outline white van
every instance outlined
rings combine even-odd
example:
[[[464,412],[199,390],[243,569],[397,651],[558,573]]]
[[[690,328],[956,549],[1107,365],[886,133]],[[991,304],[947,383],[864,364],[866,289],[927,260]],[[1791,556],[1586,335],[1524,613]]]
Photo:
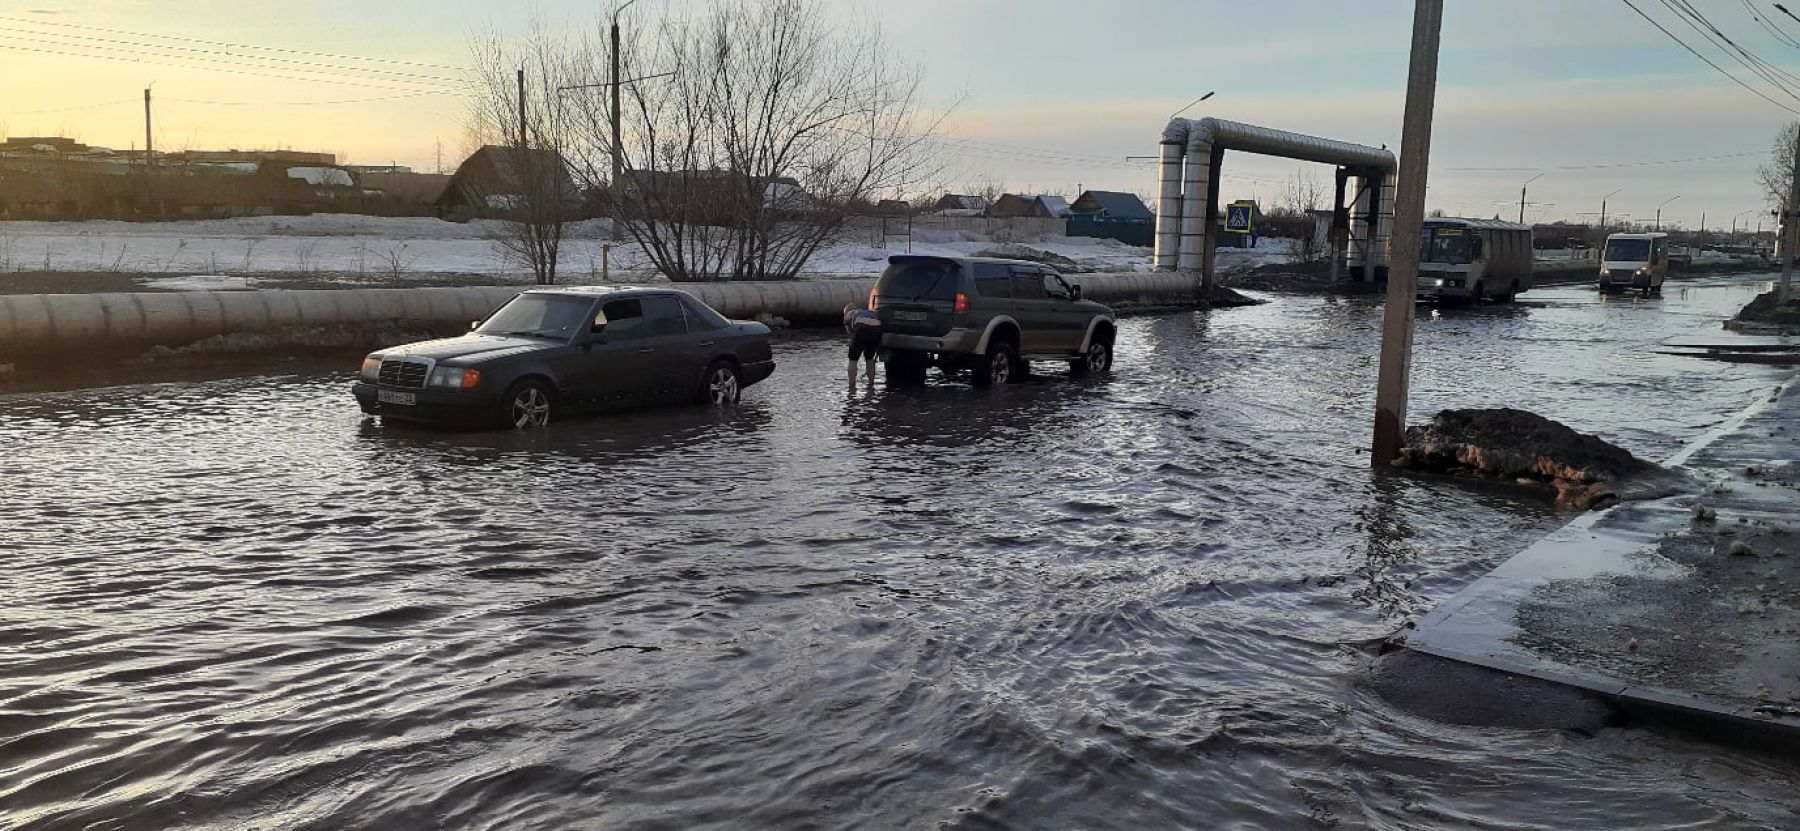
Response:
[[[1532,261],[1531,230],[1529,226],[1493,220],[1450,218],[1429,218],[1422,226],[1419,278],[1416,291],[1417,299],[1447,302],[1476,302],[1485,298],[1510,303],[1518,293],[1532,288]]]
[[[1638,290],[1645,296],[1660,292],[1669,272],[1669,242],[1667,233],[1653,232],[1649,233],[1620,233],[1609,235],[1606,241],[1597,280],[1599,290],[1603,292]]]

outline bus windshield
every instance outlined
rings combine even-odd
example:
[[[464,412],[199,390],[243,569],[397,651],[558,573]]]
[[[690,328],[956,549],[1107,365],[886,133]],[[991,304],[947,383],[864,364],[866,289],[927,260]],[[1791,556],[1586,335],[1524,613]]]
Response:
[[[1611,239],[1607,243],[1604,255],[1604,261],[1648,262],[1651,244],[1649,239]]]
[[[1471,263],[1469,235],[1464,228],[1426,228],[1422,231],[1420,262],[1463,264]]]

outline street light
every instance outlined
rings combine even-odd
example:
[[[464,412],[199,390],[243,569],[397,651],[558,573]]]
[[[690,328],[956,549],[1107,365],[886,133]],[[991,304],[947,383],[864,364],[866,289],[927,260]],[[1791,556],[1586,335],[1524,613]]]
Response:
[[[1170,116],[1171,121],[1183,112],[1198,104],[1211,98],[1216,92],[1216,90],[1207,92],[1202,96],[1189,104],[1178,110]]]
[[[621,130],[621,114],[619,68],[620,38],[619,15],[639,0],[627,0],[623,4],[616,7],[611,15],[610,36],[611,49],[609,82],[611,86],[612,177],[610,183],[615,197],[619,188],[622,175]]]
[[[1617,194],[1623,190],[1622,189],[1616,189],[1602,197],[1602,203],[1600,212],[1599,229],[1603,235],[1606,231],[1607,201],[1612,196]]]
[[[1680,195],[1676,195],[1664,201],[1658,205],[1656,211],[1655,230],[1660,231],[1660,216],[1662,207],[1680,198]]]
[[[1731,242],[1734,249],[1740,244],[1740,239],[1738,231],[1738,218],[1753,213],[1760,211],[1760,209],[1754,208],[1739,212],[1732,217]]]
[[[1519,224],[1524,224],[1525,220],[1526,192],[1526,187],[1533,181],[1545,174],[1540,172],[1524,182],[1521,186],[1521,193],[1519,207]]]

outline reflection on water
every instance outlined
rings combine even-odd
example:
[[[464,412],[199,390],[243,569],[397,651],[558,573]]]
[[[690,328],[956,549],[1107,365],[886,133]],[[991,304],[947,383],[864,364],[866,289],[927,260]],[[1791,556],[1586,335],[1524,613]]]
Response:
[[[0,608],[0,826],[91,827],[1069,826],[1073,827],[1791,826],[1796,768],[1628,729],[1590,739],[1425,723],[1364,694],[1355,683],[1378,639],[1560,521],[1547,505],[1515,492],[1368,474],[1365,457],[1380,306],[1371,298],[1283,298],[1264,307],[1126,320],[1114,374],[1078,380],[1047,364],[1031,382],[989,391],[936,382],[920,389],[844,388],[840,344],[824,337],[786,340],[778,373],[735,411],[667,410],[567,421],[539,434],[464,433],[365,422],[338,375],[291,375],[0,398],[9,602]],[[1660,458],[1779,377],[1765,366],[1704,364],[1650,353],[1666,337],[1709,332],[1753,291],[1718,283],[1636,303],[1573,288],[1531,292],[1528,303],[1420,315],[1414,418],[1446,406],[1526,406]]]

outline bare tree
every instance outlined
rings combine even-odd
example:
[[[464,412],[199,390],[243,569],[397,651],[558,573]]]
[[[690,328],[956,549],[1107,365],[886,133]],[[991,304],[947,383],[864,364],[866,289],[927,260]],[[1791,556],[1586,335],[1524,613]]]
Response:
[[[665,17],[650,27],[633,27],[619,54],[622,77],[636,80],[624,86],[619,147],[614,148],[604,95],[571,96],[580,115],[577,174],[592,187],[604,188],[610,212],[662,273],[677,281],[786,279],[796,275],[818,249],[836,239],[850,217],[885,197],[902,195],[935,175],[929,143],[943,116],[927,117],[919,100],[920,71],[892,59],[878,31],[834,24],[819,0],[723,0],[680,22]],[[622,181],[610,181],[611,154],[617,151],[623,163]],[[602,74],[591,70],[583,83],[599,83]],[[587,57],[580,62],[596,69],[606,62]],[[601,47],[586,49],[587,56],[607,57]]]
[[[1800,131],[1800,122],[1793,122],[1782,128],[1771,149],[1769,160],[1757,168],[1757,177],[1770,207],[1777,210],[1787,201],[1792,175],[1796,136]]]
[[[1316,235],[1316,224],[1312,212],[1319,209],[1325,198],[1324,188],[1309,171],[1302,169],[1284,183],[1281,199],[1275,212],[1285,232],[1293,238],[1292,251],[1295,261],[1312,262],[1324,256],[1326,249]]]
[[[537,285],[555,284],[563,237],[578,200],[567,160],[573,138],[576,112],[561,91],[576,77],[576,49],[570,42],[537,25],[519,42],[508,42],[492,34],[473,42],[476,94],[470,98],[470,133],[482,143],[498,143],[489,153],[496,177],[511,192],[489,194],[487,209],[499,211],[503,222],[494,242],[509,260],[529,267]],[[524,89],[520,88],[518,72],[524,73]]]

